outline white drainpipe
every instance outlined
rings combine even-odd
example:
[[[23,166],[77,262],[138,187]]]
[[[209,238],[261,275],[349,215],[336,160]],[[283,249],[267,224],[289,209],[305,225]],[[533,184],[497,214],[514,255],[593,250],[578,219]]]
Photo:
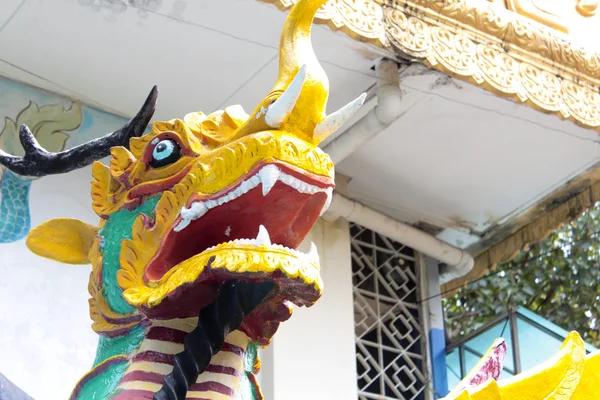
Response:
[[[361,204],[351,200],[335,192],[329,209],[322,217],[327,220],[334,220],[342,218],[358,224],[404,244],[445,264],[440,270],[440,282],[443,284],[468,273],[474,265],[474,259],[468,252],[453,246],[409,225],[397,221]],[[376,64],[377,89],[377,106],[372,109],[362,118],[327,145],[323,149],[330,157],[334,163],[338,163],[360,148],[372,138],[387,128],[407,111],[403,105],[400,85],[398,64],[393,61],[383,59]],[[423,68],[418,64],[411,64],[406,69]]]
[[[402,106],[402,98],[399,80],[399,72],[397,63],[393,61],[384,59],[380,61],[375,65],[377,81],[377,86],[376,91],[378,104],[372,109],[362,118],[332,141],[322,149],[328,154],[335,164],[340,162],[367,142],[376,135],[384,130],[402,115],[405,111]]]
[[[409,225],[397,221],[379,212],[334,192],[330,207],[323,215],[324,220],[333,221],[342,218],[377,232],[428,256],[447,264],[447,268],[443,268],[440,272],[440,283],[443,284],[466,274],[471,270],[474,264],[474,259],[467,251],[453,246]]]

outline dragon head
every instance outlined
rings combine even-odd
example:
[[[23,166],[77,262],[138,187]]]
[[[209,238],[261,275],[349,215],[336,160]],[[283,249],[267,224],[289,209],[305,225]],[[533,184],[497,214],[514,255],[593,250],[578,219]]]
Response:
[[[232,280],[275,282],[276,288],[244,322],[243,328],[259,343],[267,343],[280,323],[291,316],[290,303],[309,307],[319,299],[322,289],[318,254],[313,245],[307,254],[296,250],[330,202],[334,185],[334,166],[327,154],[316,146],[341,126],[364,102],[364,94],[335,113],[326,116],[328,80],[313,51],[310,40],[312,19],[325,0],[300,0],[292,9],[285,23],[281,38],[279,75],[275,86],[249,116],[237,105],[206,115],[200,112],[187,115],[182,119],[153,123],[151,133],[141,136],[153,113],[158,90],[154,88],[138,115],[120,130],[105,137],[62,153],[48,154],[38,145],[25,126],[21,127],[21,140],[27,153],[22,159],[0,152],[0,162],[20,174],[61,173],[93,162],[92,207],[101,219],[98,227],[68,219],[51,220],[32,230],[27,239],[27,246],[38,255],[71,264],[91,263],[93,267],[89,285],[91,314],[96,331],[107,336],[118,335],[146,318],[163,319],[197,316],[200,309],[213,301],[219,284]],[[108,167],[96,161],[109,154],[113,156]]]

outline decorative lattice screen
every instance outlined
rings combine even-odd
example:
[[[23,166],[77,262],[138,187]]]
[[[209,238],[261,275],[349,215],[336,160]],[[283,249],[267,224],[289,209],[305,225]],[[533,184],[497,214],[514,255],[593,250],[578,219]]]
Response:
[[[353,273],[355,326],[359,399],[402,400],[424,399],[427,378],[424,372],[425,365],[422,321],[420,306],[417,302],[419,298],[419,279],[414,250],[355,224],[351,224],[352,263]]]

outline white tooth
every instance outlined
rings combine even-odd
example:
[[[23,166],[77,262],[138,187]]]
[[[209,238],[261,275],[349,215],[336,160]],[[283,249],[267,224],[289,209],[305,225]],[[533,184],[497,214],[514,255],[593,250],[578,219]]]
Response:
[[[290,185],[291,181],[291,176],[283,173],[281,173],[280,176],[280,180],[287,185]]]
[[[192,207],[188,208],[184,206],[181,210],[180,213],[181,217],[184,219],[191,219],[195,217],[195,214],[193,210],[193,204]]]
[[[332,199],[333,189],[334,188],[330,187],[325,190],[326,196],[327,194],[327,199],[321,211],[320,216],[322,216],[327,210],[330,207]]]
[[[269,106],[265,115],[265,121],[270,128],[279,128],[294,108],[302,90],[306,76],[306,67],[304,64],[297,73],[287,88],[278,99]]]
[[[250,187],[251,189],[257,186],[261,181],[261,180],[257,174],[250,179],[251,186]]]
[[[182,219],[178,225],[174,227],[174,231],[178,232],[182,230],[188,226],[191,222],[190,220],[186,219]]]
[[[182,218],[190,220],[194,220],[199,218],[203,216],[208,210],[204,202],[194,202],[190,208],[182,208],[181,213]]]
[[[242,183],[240,187],[242,191],[244,194],[248,192],[251,188],[251,182],[248,180],[247,180],[243,182]]]
[[[316,245],[315,244],[311,242],[311,244],[308,254],[307,252],[307,257],[312,261],[319,263],[319,256]]]
[[[260,225],[258,234],[255,240],[256,244],[259,245],[263,245],[270,246],[271,244],[269,233],[263,225]]]
[[[262,193],[265,197],[271,190],[277,181],[279,177],[280,172],[276,165],[267,165],[260,170],[258,174],[259,178],[262,183]]]
[[[210,200],[206,202],[206,206],[208,209],[215,208],[217,206],[217,202],[214,200]]]
[[[366,93],[363,94],[337,111],[329,115],[319,124],[315,128],[313,137],[317,139],[322,140],[329,136],[337,130],[361,108],[366,98]]]

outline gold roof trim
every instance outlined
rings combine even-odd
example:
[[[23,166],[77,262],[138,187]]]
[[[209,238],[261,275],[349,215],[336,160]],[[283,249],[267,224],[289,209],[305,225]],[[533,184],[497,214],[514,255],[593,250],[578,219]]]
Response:
[[[441,290],[443,297],[449,297],[456,293],[459,288],[463,287],[470,281],[476,280],[500,264],[510,261],[522,251],[528,249],[530,245],[537,243],[547,238],[550,233],[557,229],[563,224],[568,223],[578,218],[586,211],[594,206],[600,199],[600,162],[574,180],[556,191],[525,213],[511,221],[500,229],[491,231],[489,236],[476,246],[482,249],[469,249],[471,253],[475,255],[475,264],[471,271],[466,275],[442,285]]]
[[[316,20],[343,31],[353,38],[385,48],[391,47],[400,57],[421,62],[428,66],[483,87],[499,95],[523,102],[541,111],[557,114],[560,118],[569,119],[585,127],[600,130],[600,53],[575,44],[571,35],[565,34],[568,25],[556,25],[556,19],[541,18],[547,14],[543,9],[537,14],[524,0],[514,1],[507,5],[515,10],[504,9],[504,4],[472,0],[413,0],[407,1],[361,0],[331,0],[318,11]],[[285,10],[298,0],[260,0],[274,4]],[[580,6],[572,11],[578,16],[585,19]],[[591,19],[600,17],[592,15],[580,23],[599,22]]]
[[[426,65],[489,90],[499,95],[523,102],[541,111],[554,113],[563,119],[569,119],[583,126],[596,129],[600,129],[600,54],[578,47],[569,42],[566,35],[496,5],[466,0],[414,0],[403,4],[395,3],[393,8],[385,7],[386,31],[391,44],[399,54],[422,62]]]

